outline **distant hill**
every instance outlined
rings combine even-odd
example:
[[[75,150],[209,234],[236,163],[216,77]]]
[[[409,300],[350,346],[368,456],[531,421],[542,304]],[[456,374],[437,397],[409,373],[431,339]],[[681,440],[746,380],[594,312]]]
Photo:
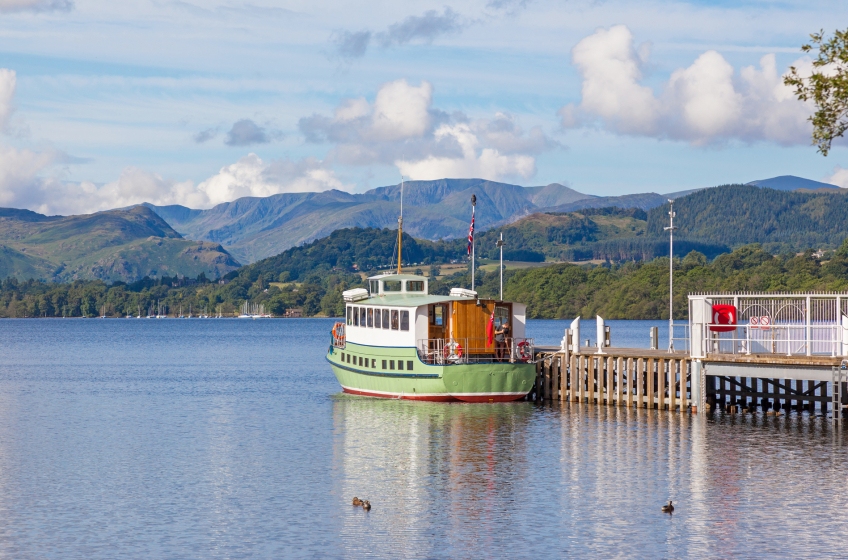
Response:
[[[138,206],[133,208],[76,216],[46,216],[26,210],[0,208],[0,277],[14,276],[21,279],[31,278],[62,281],[80,279],[135,281],[145,276],[180,275],[194,276],[203,273],[211,277],[218,277],[240,266],[220,245],[184,239],[159,216],[146,207]]]
[[[195,210],[180,206],[148,206],[186,237],[220,243],[242,262],[251,262],[280,253],[288,248],[326,236],[336,229],[353,227],[390,228],[396,226],[400,199],[400,184],[373,189],[361,194],[351,194],[333,190],[320,193],[287,193],[264,198],[243,198],[205,210]],[[601,197],[583,194],[556,182],[545,186],[527,187],[477,179],[444,179],[433,181],[409,181],[404,186],[404,229],[417,238],[434,240],[461,237],[466,234],[470,217],[470,196],[477,195],[477,228],[482,231],[507,224],[532,213],[550,211],[566,212],[578,209],[614,206],[650,209],[666,201],[666,197],[654,193],[616,197]]]
[[[795,176],[785,175],[762,180],[750,181],[747,185],[784,191],[808,190],[829,189],[840,189],[837,186]]]
[[[540,261],[546,259],[560,261],[603,260],[620,261],[647,260],[668,254],[668,238],[663,236],[647,236],[647,213],[639,208],[625,209],[611,207],[607,208],[590,208],[568,213],[543,213],[530,215],[506,226],[487,231],[478,236],[478,255],[494,259],[499,257],[499,250],[494,246],[501,232],[506,240],[504,255],[506,260]],[[696,249],[710,258],[731,250],[725,245],[693,241],[681,237],[676,240],[677,251],[682,255]]]
[[[679,227],[678,235],[691,240],[737,247],[752,243],[762,243],[769,251],[802,251],[808,248],[836,248],[848,235],[848,189],[831,189],[815,191],[786,191],[747,185],[735,184],[701,190],[676,200],[674,205],[677,216],[674,224]],[[668,203],[648,211],[646,236],[664,236],[663,228],[668,224]]]

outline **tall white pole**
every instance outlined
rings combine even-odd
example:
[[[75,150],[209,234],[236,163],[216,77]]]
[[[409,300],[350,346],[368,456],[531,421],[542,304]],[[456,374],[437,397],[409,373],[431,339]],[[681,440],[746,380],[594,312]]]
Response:
[[[669,277],[669,287],[670,291],[669,298],[669,351],[674,351],[673,340],[673,233],[676,228],[673,224],[673,220],[675,216],[675,212],[673,210],[673,200],[669,199],[670,207],[669,213],[670,221],[670,225],[663,230],[669,231],[670,237],[670,254]]]
[[[500,248],[500,301],[503,301],[503,248],[504,244],[502,231],[499,240],[496,245]]]

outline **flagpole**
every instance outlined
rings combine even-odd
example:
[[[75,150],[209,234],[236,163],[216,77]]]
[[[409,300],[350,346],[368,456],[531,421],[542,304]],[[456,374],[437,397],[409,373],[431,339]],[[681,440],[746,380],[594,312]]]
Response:
[[[472,206],[472,224],[471,241],[472,245],[471,264],[471,275],[472,281],[471,290],[474,291],[475,289],[475,242],[473,233],[475,217],[476,195],[472,194],[471,200]]]
[[[500,234],[500,239],[498,240],[496,245],[500,248],[500,269],[499,267],[500,273],[500,301],[503,301],[503,248],[504,244],[502,231]]]

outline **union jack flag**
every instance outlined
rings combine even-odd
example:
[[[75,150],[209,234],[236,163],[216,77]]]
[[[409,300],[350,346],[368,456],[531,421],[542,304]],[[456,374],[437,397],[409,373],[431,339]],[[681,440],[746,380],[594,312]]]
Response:
[[[471,255],[474,232],[475,220],[475,209],[476,208],[472,207],[472,217],[469,230],[467,251],[469,256]]]

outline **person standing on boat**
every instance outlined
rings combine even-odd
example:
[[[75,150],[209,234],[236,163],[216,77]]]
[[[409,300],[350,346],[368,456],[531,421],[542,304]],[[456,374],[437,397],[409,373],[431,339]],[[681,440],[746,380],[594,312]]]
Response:
[[[505,321],[495,332],[495,350],[496,358],[499,362],[503,361],[507,345],[507,341],[510,331],[509,323]]]

